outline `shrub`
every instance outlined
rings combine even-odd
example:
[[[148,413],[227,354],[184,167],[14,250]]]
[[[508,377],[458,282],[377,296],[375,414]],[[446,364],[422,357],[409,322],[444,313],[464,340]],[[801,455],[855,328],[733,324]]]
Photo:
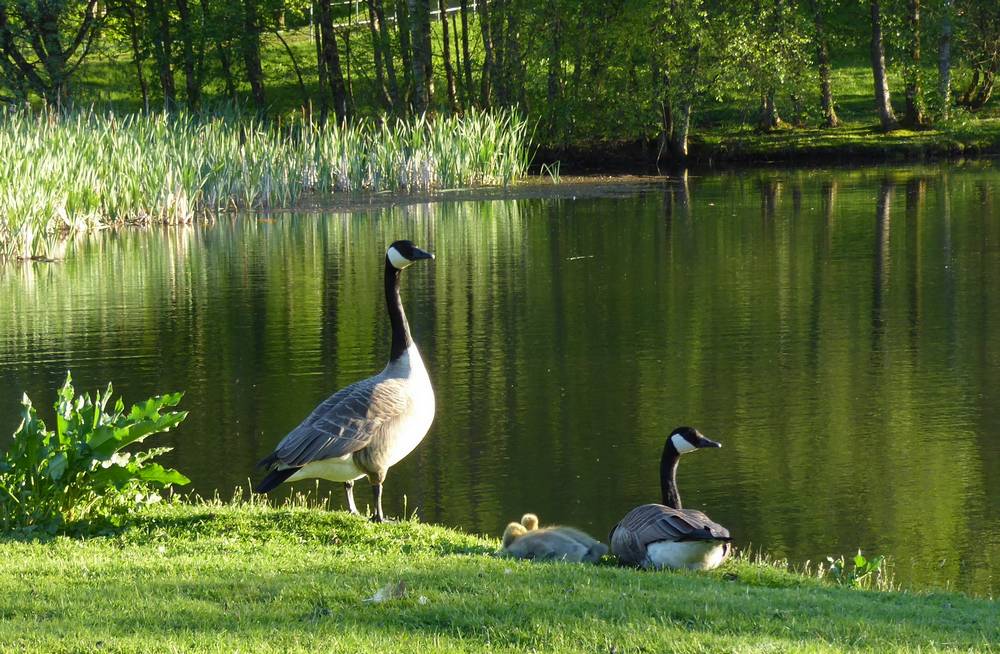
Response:
[[[825,569],[820,567],[821,576],[825,576],[838,584],[866,590],[892,590],[895,585],[888,567],[886,557],[879,555],[867,560],[859,550],[852,560],[853,566],[849,566],[843,555],[838,558],[827,557],[828,565]]]
[[[76,396],[68,374],[55,402],[56,430],[50,431],[38,416],[27,395],[23,397],[22,422],[0,464],[0,527],[8,532],[49,534],[71,528],[78,529],[97,524],[119,525],[122,518],[145,505],[161,499],[157,491],[173,484],[187,484],[189,479],[175,470],[168,469],[150,460],[172,448],[160,447],[137,452],[122,452],[123,448],[178,425],[186,416],[187,412],[163,411],[177,405],[182,397],[181,393],[157,396],[135,405],[126,413],[122,398],[117,399],[111,412],[106,411],[113,391],[110,383],[103,394]]]

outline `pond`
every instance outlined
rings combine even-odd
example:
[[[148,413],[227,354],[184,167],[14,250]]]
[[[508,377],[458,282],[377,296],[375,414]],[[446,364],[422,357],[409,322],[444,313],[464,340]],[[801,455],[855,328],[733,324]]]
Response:
[[[94,389],[111,380],[132,401],[160,391],[184,390],[188,421],[156,442],[176,448],[166,460],[190,476],[199,494],[228,496],[257,476],[253,464],[333,390],[382,369],[389,350],[389,326],[382,298],[382,258],[387,242],[409,237],[438,257],[403,273],[403,301],[435,386],[439,411],[426,441],[389,473],[384,501],[389,515],[415,511],[423,519],[499,536],[504,524],[530,509],[547,521],[578,525],[602,539],[629,508],[659,498],[658,463],[664,439],[676,425],[693,424],[725,447],[686,456],[678,473],[685,507],[702,509],[732,532],[738,544],[801,563],[857,552],[892,555],[897,579],[909,588],[949,588],[996,596],[1000,580],[1000,170],[984,163],[962,166],[805,170],[757,169],[676,179],[573,184],[376,206],[339,212],[239,216],[201,227],[106,232],[74,241],[62,263],[6,266],[0,279],[0,445],[16,430],[22,390],[50,415],[54,391],[70,368],[78,388]],[[372,498],[364,481],[355,493],[363,507]],[[331,486],[338,506],[343,506],[343,491]]]

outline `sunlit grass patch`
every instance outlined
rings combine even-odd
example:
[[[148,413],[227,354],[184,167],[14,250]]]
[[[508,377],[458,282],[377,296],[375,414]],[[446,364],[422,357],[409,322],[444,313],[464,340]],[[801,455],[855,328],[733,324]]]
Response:
[[[0,541],[0,648],[30,652],[89,651],[334,651],[521,652],[525,651],[690,652],[991,651],[1000,640],[996,603],[952,594],[926,595],[851,589],[791,571],[780,562],[745,556],[711,574],[636,571],[613,566],[515,561],[494,556],[497,540],[410,520],[380,526],[300,500],[276,507],[257,501],[189,503],[154,506],[116,535],[86,539],[58,538],[32,542]]]

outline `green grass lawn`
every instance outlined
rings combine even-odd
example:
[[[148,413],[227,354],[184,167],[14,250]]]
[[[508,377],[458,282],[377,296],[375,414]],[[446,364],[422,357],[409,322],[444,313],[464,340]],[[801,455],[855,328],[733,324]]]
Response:
[[[455,651],[676,652],[989,651],[1000,649],[1000,605],[959,595],[861,591],[835,586],[773,566],[737,560],[710,574],[641,572],[607,565],[534,564],[495,557],[498,541],[412,521],[379,526],[343,513],[301,508],[272,509],[260,506],[176,505],[155,508],[116,535],[83,539],[61,537],[47,542],[0,542],[0,651],[79,652]],[[365,602],[387,584],[405,583],[404,596],[380,602]]]

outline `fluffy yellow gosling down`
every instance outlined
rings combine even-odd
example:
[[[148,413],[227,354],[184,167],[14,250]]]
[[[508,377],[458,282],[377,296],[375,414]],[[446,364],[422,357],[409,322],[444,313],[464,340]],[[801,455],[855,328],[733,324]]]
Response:
[[[608,550],[608,547],[581,531],[571,527],[555,526],[540,528],[538,518],[535,514],[528,513],[523,516],[520,523],[512,522],[507,525],[502,538],[503,547],[502,552],[506,555],[521,559],[596,563]]]

